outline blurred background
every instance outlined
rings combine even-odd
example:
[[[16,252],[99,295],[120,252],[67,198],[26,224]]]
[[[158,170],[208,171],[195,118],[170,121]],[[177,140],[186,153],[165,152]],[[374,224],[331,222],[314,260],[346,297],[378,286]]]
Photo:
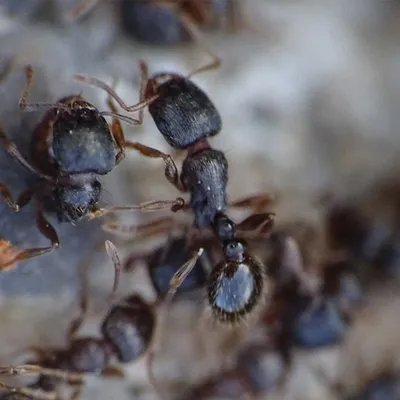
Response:
[[[238,0],[241,21],[236,29],[199,27],[209,48],[223,60],[220,69],[197,75],[194,80],[210,97],[223,117],[222,133],[211,139],[212,146],[225,152],[229,162],[228,192],[230,201],[266,191],[276,198],[270,209],[276,213],[276,229],[296,236],[305,259],[318,264],[330,245],[328,216],[334,204],[350,205],[366,219],[358,230],[350,212],[335,217],[348,226],[336,230],[341,247],[351,252],[358,265],[351,270],[362,282],[363,305],[351,314],[351,322],[332,346],[295,346],[289,365],[283,369],[281,360],[272,352],[248,367],[262,369],[266,375],[260,379],[268,384],[251,394],[232,389],[234,394],[197,397],[186,390],[231,368],[247,344],[266,343],[269,329],[258,321],[234,331],[202,324],[203,295],[173,304],[154,370],[171,398],[316,399],[400,399],[398,372],[400,365],[399,284],[400,260],[399,221],[400,113],[400,2],[393,0]],[[175,71],[184,75],[208,61],[208,56],[194,42],[158,45],[141,41],[125,26],[122,0],[101,1],[83,17],[72,21],[67,18],[78,2],[74,0],[0,0],[0,67],[6,76],[0,84],[0,122],[24,154],[28,153],[31,134],[44,112],[21,112],[17,104],[25,83],[24,67],[28,62],[34,66],[35,78],[31,96],[33,102],[53,102],[66,95],[80,93],[101,110],[106,109],[104,92],[72,81],[77,72],[95,76],[111,84],[118,77],[117,93],[130,105],[138,101],[140,58],[148,61],[150,72]],[[0,274],[0,364],[15,364],[18,355],[30,346],[64,346],[69,323],[78,314],[79,274],[83,258],[92,255],[90,275],[90,309],[81,334],[98,334],[98,325],[108,308],[113,276],[113,266],[99,246],[106,238],[114,241],[123,259],[136,250],[134,233],[125,238],[102,232],[101,221],[81,221],[77,225],[61,224],[49,216],[61,239],[61,248],[54,253],[24,262]],[[107,204],[135,204],[143,201],[176,198],[176,190],[165,180],[163,163],[128,152],[125,160],[101,181],[105,188],[102,201]],[[89,378],[81,398],[157,399],[147,377],[144,358],[125,367],[126,379]],[[0,236],[18,248],[47,245],[36,228],[34,204],[17,213],[0,204]],[[1,181],[8,184],[15,198],[33,178],[2,150],[0,154]],[[138,128],[123,124],[126,137],[171,153],[146,110],[144,124]],[[139,292],[150,301],[155,297],[146,269],[138,267],[123,277],[118,294]],[[121,214],[121,223],[128,226],[169,214],[160,212],[155,215],[131,213]],[[31,376],[15,381],[21,385],[30,383]],[[322,318],[314,329],[327,325]],[[184,155],[173,153],[180,164]],[[178,217],[191,223],[191,215]],[[369,383],[378,385],[366,392]]]

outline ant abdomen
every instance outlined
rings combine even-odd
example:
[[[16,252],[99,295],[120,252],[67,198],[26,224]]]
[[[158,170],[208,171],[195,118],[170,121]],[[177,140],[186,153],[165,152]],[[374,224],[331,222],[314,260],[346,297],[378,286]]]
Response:
[[[58,110],[52,128],[52,151],[59,170],[64,173],[69,174],[93,173],[100,175],[104,175],[111,171],[116,165],[116,148],[115,143],[106,120],[99,112],[96,108],[80,98],[71,96],[63,100],[66,104],[72,103],[70,111]]]
[[[154,45],[174,45],[190,39],[190,36],[179,18],[176,11],[170,7],[164,5],[154,1],[140,1],[122,0],[120,8],[121,16],[121,24],[125,32],[136,39]]]
[[[266,282],[262,266],[250,256],[246,255],[241,261],[231,260],[224,261],[215,266],[210,275],[208,289],[208,297],[213,313],[217,320],[224,322],[236,322],[250,313],[260,301],[264,294]]]
[[[158,96],[148,107],[149,111],[152,116],[157,127],[170,146],[176,149],[186,149],[203,139],[216,135],[222,130],[222,120],[220,115],[213,103],[205,93],[196,85],[190,80],[180,75],[173,74],[171,78],[153,88],[148,87],[149,90],[153,89]],[[151,82],[157,82],[157,75],[150,81]]]
[[[87,337],[89,338],[80,338],[73,341],[67,350],[60,352],[56,360],[56,364],[59,369],[72,372],[91,373],[101,373],[106,368],[110,361],[111,355],[111,350],[107,344],[103,339],[97,339]]]
[[[191,198],[190,205],[193,210],[195,217],[195,225],[200,228],[210,226],[213,222],[217,214],[223,211],[227,204],[226,188],[228,180],[228,163],[223,152],[209,148],[207,148],[189,156],[185,160],[182,166],[182,172],[181,176],[182,182],[191,194]]]
[[[111,308],[103,322],[101,329],[102,334],[112,347],[119,361],[125,363],[134,361],[146,352],[151,342],[156,323],[154,314],[150,305],[143,301],[141,297],[136,294],[125,299],[120,303]]]

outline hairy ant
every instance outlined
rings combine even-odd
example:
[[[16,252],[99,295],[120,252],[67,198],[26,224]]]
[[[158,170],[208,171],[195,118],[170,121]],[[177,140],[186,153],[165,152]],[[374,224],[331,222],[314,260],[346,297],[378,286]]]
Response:
[[[101,337],[77,337],[76,335],[84,320],[88,309],[87,284],[84,280],[80,302],[80,315],[71,324],[68,331],[68,344],[65,348],[57,349],[47,349],[37,348],[33,349],[37,355],[37,359],[28,364],[0,368],[0,375],[40,374],[40,378],[33,386],[26,388],[18,388],[0,383],[0,387],[21,395],[25,395],[38,400],[55,400],[59,397],[53,392],[59,382],[63,381],[75,387],[74,398],[78,396],[84,383],[85,374],[108,375],[123,375],[122,371],[112,365],[112,358],[122,363],[134,362],[146,354],[149,378],[156,390],[160,391],[153,375],[152,366],[154,356],[156,352],[157,329],[162,330],[162,317],[165,312],[162,308],[166,308],[172,299],[180,285],[202,254],[203,249],[199,249],[197,253],[179,268],[171,279],[168,292],[153,304],[148,303],[139,294],[131,294],[112,304],[100,326]],[[107,241],[106,246],[107,252],[112,260],[116,271],[120,271],[120,261],[116,248],[112,243]],[[156,309],[159,311],[159,320],[157,325]]]
[[[22,156],[14,142],[9,139],[0,126],[0,143],[20,164],[39,178],[39,182],[22,193],[15,203],[8,189],[4,184],[0,184],[0,192],[6,203],[17,211],[28,204],[36,194],[38,198],[37,224],[41,233],[51,241],[51,246],[24,250],[18,253],[14,259],[0,264],[0,268],[7,268],[19,261],[45,254],[59,247],[60,243],[57,233],[44,216],[42,211],[43,205],[57,214],[59,221],[76,222],[84,216],[96,212],[102,188],[97,176],[109,173],[124,157],[124,140],[122,128],[116,114],[111,111],[100,112],[80,96],[68,96],[55,103],[26,103],[33,80],[33,70],[31,66],[26,66],[27,83],[19,103],[21,110],[32,111],[50,108],[35,130],[31,143],[31,162]],[[113,116],[111,128],[107,123],[103,116]]]

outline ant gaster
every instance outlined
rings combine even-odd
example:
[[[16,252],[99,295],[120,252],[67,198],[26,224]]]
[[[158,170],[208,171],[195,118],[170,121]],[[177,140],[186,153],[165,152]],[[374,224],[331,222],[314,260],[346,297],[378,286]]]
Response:
[[[180,267],[171,279],[168,293],[153,304],[148,303],[139,294],[131,294],[112,304],[100,327],[101,337],[75,337],[84,320],[88,306],[86,272],[83,281],[82,295],[80,302],[80,315],[71,323],[68,334],[68,345],[61,349],[33,349],[37,354],[38,358],[30,364],[5,367],[0,368],[0,375],[16,375],[30,373],[36,373],[40,375],[39,379],[32,387],[24,388],[17,388],[0,383],[0,387],[15,393],[26,395],[38,400],[54,400],[58,398],[53,391],[60,380],[75,386],[74,399],[78,396],[84,382],[85,374],[112,375],[123,375],[122,371],[110,363],[114,357],[121,363],[128,363],[133,362],[146,355],[147,366],[150,380],[156,390],[161,393],[153,374],[152,365],[156,350],[157,332],[162,332],[162,314],[166,312],[160,308],[167,307],[184,279],[202,254],[203,249],[201,249]],[[111,242],[106,241],[107,253],[114,263],[115,271],[119,271],[121,267],[119,257],[115,247]],[[156,309],[160,311],[158,321],[156,317]]]
[[[33,80],[33,70],[31,66],[26,66],[27,83],[19,103],[21,110],[33,111],[45,108],[50,108],[35,130],[31,143],[31,162],[27,161],[18,150],[14,142],[9,139],[0,126],[0,144],[27,169],[39,178],[39,182],[22,193],[17,202],[13,201],[10,192],[4,184],[0,184],[0,193],[8,204],[17,211],[28,204],[36,194],[38,202],[37,224],[41,233],[52,242],[50,247],[34,248],[19,252],[13,260],[1,264],[0,268],[7,268],[20,261],[47,253],[58,247],[60,243],[57,233],[44,216],[42,210],[44,205],[50,210],[55,211],[60,221],[76,222],[84,216],[96,212],[102,189],[97,177],[108,173],[124,158],[125,143],[122,128],[116,114],[111,111],[98,111],[95,107],[84,100],[80,95],[64,97],[54,104],[40,103],[26,103]],[[113,116],[110,128],[103,116]],[[128,118],[132,124],[135,120]]]

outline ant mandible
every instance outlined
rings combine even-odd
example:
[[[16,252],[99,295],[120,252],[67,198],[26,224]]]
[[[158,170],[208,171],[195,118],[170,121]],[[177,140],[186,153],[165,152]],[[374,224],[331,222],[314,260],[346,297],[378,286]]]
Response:
[[[164,324],[163,317],[176,292],[203,252],[202,248],[177,270],[170,281],[169,289],[165,296],[158,298],[152,305],[137,294],[131,294],[111,305],[100,327],[101,337],[85,337],[77,338],[76,334],[84,321],[88,306],[88,292],[86,278],[83,282],[80,303],[80,314],[71,324],[68,331],[68,345],[61,349],[48,349],[34,348],[38,358],[30,364],[5,367],[0,368],[0,375],[40,374],[39,380],[30,387],[24,388],[13,387],[0,382],[0,388],[38,400],[56,400],[59,396],[53,391],[59,382],[63,381],[75,387],[73,394],[74,399],[78,397],[84,383],[85,374],[110,375],[123,375],[122,371],[110,363],[114,357],[121,363],[128,363],[136,361],[143,356],[147,354],[147,366],[150,382],[162,398],[162,392],[153,374],[152,365],[160,335]],[[113,263],[116,272],[121,269],[120,260],[115,246],[110,242],[106,240],[106,250]],[[157,322],[156,309],[160,311]],[[113,296],[115,291],[115,279],[114,283]]]
[[[0,264],[0,269],[10,268],[19,261],[43,255],[59,247],[60,243],[57,233],[43,214],[44,205],[56,213],[60,222],[67,221],[74,223],[86,215],[96,212],[102,189],[101,184],[97,178],[100,175],[105,175],[115,168],[124,157],[125,143],[122,127],[115,113],[108,111],[101,112],[79,95],[65,97],[54,103],[28,103],[27,99],[33,82],[33,67],[26,66],[26,86],[18,104],[22,110],[33,111],[50,108],[34,131],[31,143],[31,162],[22,156],[14,142],[8,138],[3,128],[0,125],[0,144],[27,169],[39,178],[39,182],[22,193],[17,201],[13,200],[10,192],[5,184],[0,183],[0,192],[6,203],[17,211],[27,205],[36,194],[38,198],[37,225],[41,233],[51,241],[51,246],[40,248],[31,248],[20,252],[12,259]],[[132,118],[119,116],[132,124],[138,122]],[[111,126],[109,126],[103,116],[113,117]],[[112,106],[110,98],[108,103]]]

